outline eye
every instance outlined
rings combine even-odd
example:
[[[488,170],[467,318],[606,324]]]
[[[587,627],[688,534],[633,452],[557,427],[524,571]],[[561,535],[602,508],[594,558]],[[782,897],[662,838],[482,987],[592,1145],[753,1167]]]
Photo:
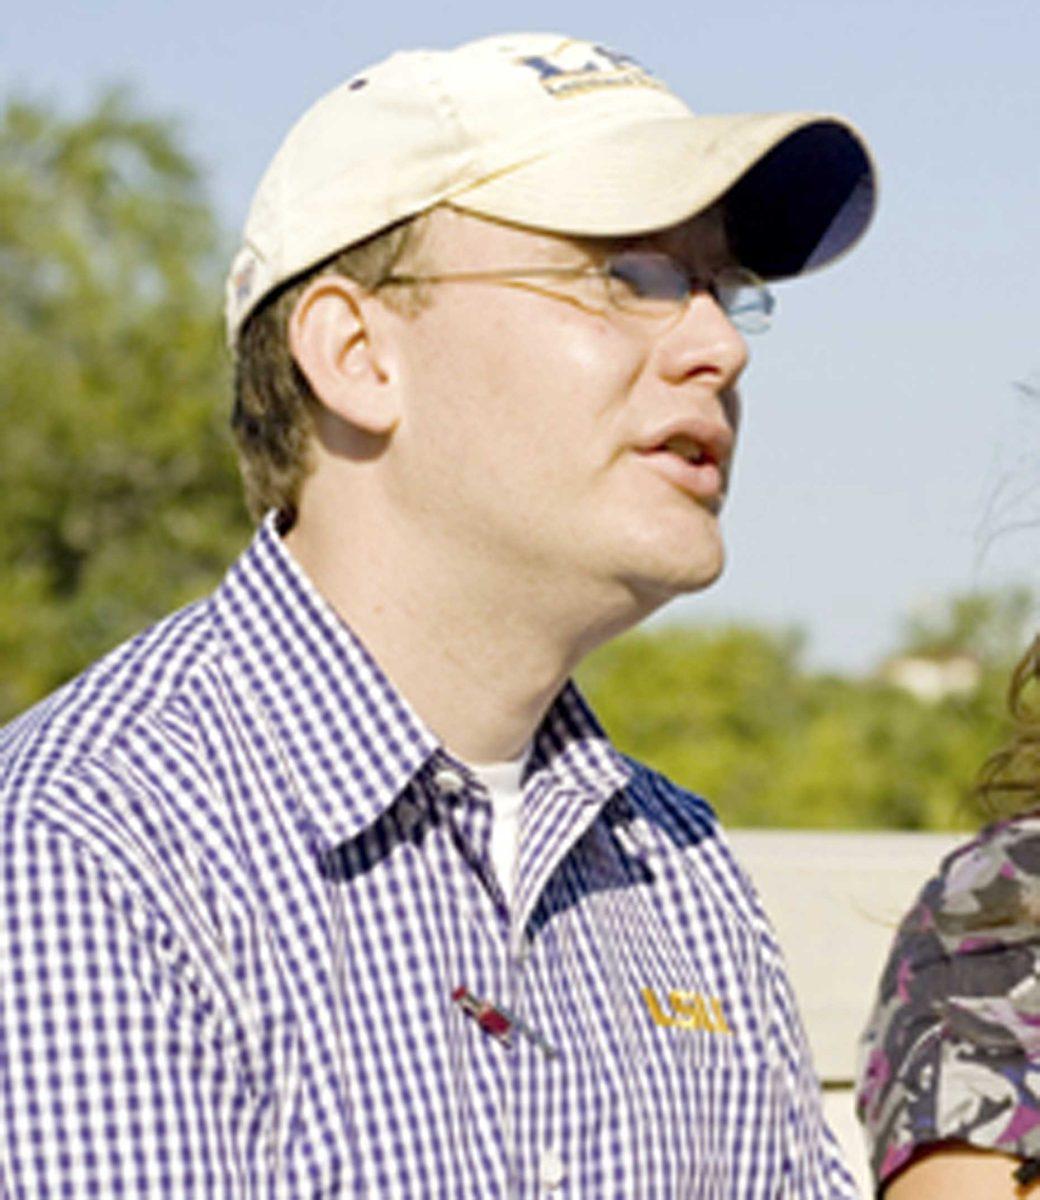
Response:
[[[762,281],[752,273],[742,268],[729,268],[716,275],[710,289],[717,302],[738,328],[745,332],[760,332],[768,328],[775,305],[774,298]]]
[[[673,303],[685,300],[690,291],[690,280],[684,269],[668,255],[646,251],[627,251],[614,256],[607,262],[607,276],[613,300],[621,305],[641,301],[660,301]]]

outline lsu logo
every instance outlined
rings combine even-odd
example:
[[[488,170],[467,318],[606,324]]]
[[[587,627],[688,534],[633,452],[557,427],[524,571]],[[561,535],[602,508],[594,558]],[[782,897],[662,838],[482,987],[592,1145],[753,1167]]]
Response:
[[[726,1020],[720,999],[699,993],[673,990],[668,993],[668,1011],[663,1008],[652,988],[642,988],[640,993],[654,1022],[661,1026],[695,1030],[716,1034],[732,1034],[731,1030]]]
[[[537,73],[538,81],[549,94],[561,98],[590,91],[621,87],[649,87],[662,89],[664,85],[653,77],[631,56],[598,45],[594,46],[577,42],[564,42],[547,54],[522,57],[516,61]]]

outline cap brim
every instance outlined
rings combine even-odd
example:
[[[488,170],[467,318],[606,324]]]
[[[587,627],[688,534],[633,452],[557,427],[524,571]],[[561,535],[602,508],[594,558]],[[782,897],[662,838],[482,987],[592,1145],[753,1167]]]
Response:
[[[868,227],[876,204],[876,178],[866,146],[853,128],[836,117],[793,113],[731,116],[666,117],[603,130],[551,150],[449,197],[452,205],[482,215],[538,229],[581,236],[626,236],[669,227],[693,216],[725,196],[730,246],[740,263],[769,279],[788,277],[824,265],[851,247]]]

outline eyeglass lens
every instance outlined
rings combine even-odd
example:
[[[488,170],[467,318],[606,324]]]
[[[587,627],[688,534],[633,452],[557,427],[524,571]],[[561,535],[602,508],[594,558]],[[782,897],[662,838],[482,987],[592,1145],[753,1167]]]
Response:
[[[673,309],[676,304],[685,301],[699,285],[680,264],[667,255],[635,251],[616,255],[609,262],[607,276],[612,298],[621,307]],[[774,299],[760,282],[741,268],[722,270],[713,280],[709,289],[725,312],[737,326],[747,332],[758,332],[768,327]]]

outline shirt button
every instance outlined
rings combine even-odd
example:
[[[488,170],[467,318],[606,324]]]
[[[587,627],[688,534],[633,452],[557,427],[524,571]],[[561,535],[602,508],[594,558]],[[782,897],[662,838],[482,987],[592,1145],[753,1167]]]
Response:
[[[542,1154],[540,1169],[541,1183],[546,1190],[552,1190],[558,1188],[563,1182],[565,1175],[565,1166],[558,1150],[554,1147],[549,1147]]]
[[[450,796],[460,794],[465,788],[465,781],[460,772],[453,768],[445,766],[438,769],[433,776],[433,783],[442,796]]]

